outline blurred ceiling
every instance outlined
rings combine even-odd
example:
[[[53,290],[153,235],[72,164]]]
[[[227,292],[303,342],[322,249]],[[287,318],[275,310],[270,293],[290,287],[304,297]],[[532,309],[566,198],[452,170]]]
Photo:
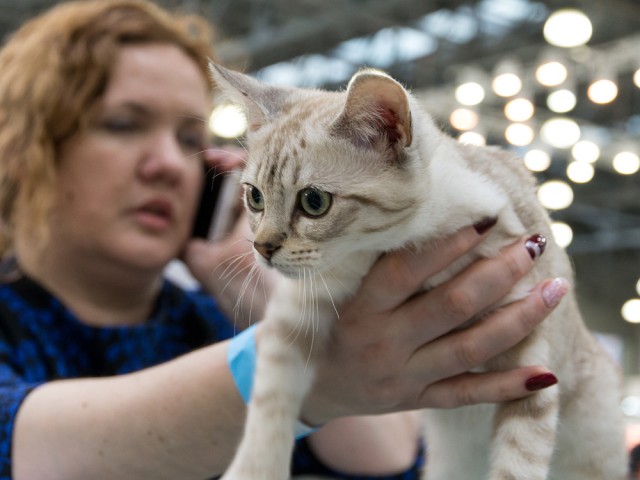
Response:
[[[165,7],[205,15],[218,30],[217,51],[222,62],[260,76],[269,81],[330,88],[343,88],[350,75],[362,65],[381,67],[415,91],[448,132],[458,134],[449,124],[449,113],[457,106],[452,91],[463,75],[474,75],[488,83],[494,70],[507,58],[517,62],[536,107],[536,116],[529,122],[536,132],[543,120],[556,115],[546,107],[547,90],[533,83],[533,71],[544,55],[554,53],[569,65],[578,105],[566,115],[576,120],[585,134],[601,146],[602,152],[593,180],[582,185],[569,182],[565,170],[571,155],[567,149],[548,149],[553,159],[550,169],[537,174],[541,181],[559,178],[572,184],[575,198],[571,207],[553,212],[552,216],[571,225],[575,236],[568,250],[573,257],[578,275],[578,290],[587,306],[586,316],[595,328],[637,338],[636,329],[620,319],[620,308],[626,299],[639,296],[634,287],[640,278],[640,173],[621,175],[611,169],[611,157],[626,145],[640,153],[640,89],[632,83],[633,72],[640,67],[640,2],[633,0],[244,0],[156,0]],[[586,47],[550,50],[541,29],[550,12],[566,7],[577,7],[587,14],[593,25],[593,36]],[[54,0],[0,0],[0,40],[30,17],[58,2]],[[508,123],[503,114],[504,99],[489,95],[477,108],[488,143],[506,145],[503,132]],[[588,83],[603,69],[614,75],[620,91],[616,101],[606,105],[596,105],[585,96]],[[528,147],[515,148],[523,156]]]

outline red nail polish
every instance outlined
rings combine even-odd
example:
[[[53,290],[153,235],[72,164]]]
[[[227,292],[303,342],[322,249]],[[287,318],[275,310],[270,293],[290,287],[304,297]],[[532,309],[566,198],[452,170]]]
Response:
[[[532,260],[535,260],[543,254],[546,247],[547,241],[546,237],[540,234],[535,234],[528,238],[525,242],[525,246]]]
[[[473,225],[473,226],[478,234],[481,235],[485,233],[494,226],[496,225],[497,221],[497,217],[489,217],[484,219]]]
[[[550,373],[545,373],[530,378],[526,381],[525,386],[527,390],[531,391],[535,391],[543,389],[554,385],[558,382],[557,378],[554,374]]]

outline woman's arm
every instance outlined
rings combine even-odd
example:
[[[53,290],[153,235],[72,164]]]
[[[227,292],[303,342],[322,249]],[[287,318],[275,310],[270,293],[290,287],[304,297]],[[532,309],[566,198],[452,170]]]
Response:
[[[13,480],[48,479],[52,480],[95,479],[204,479],[223,471],[229,460],[240,437],[244,418],[245,407],[236,389],[226,363],[227,341],[194,352],[162,365],[131,374],[115,377],[53,381],[36,388],[23,402],[16,419],[13,448]]]

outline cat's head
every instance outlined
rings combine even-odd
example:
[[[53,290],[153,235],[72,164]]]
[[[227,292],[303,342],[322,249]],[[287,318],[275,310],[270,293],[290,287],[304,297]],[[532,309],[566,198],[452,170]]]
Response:
[[[249,156],[242,178],[245,191],[245,203],[255,238],[256,257],[263,263],[276,268],[287,276],[297,277],[305,272],[324,271],[353,252],[365,250],[381,251],[404,244],[403,229],[418,209],[420,201],[412,184],[416,176],[409,152],[413,137],[409,95],[399,83],[381,72],[366,69],[353,76],[346,91],[340,93],[269,86],[243,74],[212,65],[214,80],[231,99],[245,106],[250,127],[246,138]]]

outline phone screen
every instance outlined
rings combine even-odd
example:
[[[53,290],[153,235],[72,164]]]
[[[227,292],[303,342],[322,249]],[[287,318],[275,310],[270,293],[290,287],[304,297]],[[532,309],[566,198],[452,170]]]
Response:
[[[192,232],[192,237],[203,238],[209,238],[217,205],[225,176],[226,175],[218,173],[215,168],[207,167],[205,169],[204,181],[198,209],[196,214]]]
[[[215,168],[207,167],[205,171],[205,176],[201,196],[192,231],[192,237],[202,238],[217,242],[230,232],[237,221],[238,213],[240,186],[239,178],[240,170],[234,170],[227,172],[218,172]]]

